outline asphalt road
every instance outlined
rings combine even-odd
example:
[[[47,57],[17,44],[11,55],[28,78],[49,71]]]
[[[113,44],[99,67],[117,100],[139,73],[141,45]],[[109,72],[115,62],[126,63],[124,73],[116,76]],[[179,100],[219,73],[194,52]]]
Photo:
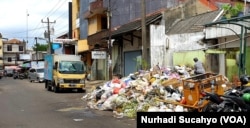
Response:
[[[111,111],[103,111],[88,109],[85,102],[81,98],[85,93],[79,93],[72,91],[68,92],[56,93],[47,91],[44,87],[44,83],[31,83],[27,80],[15,80],[10,77],[8,78],[2,78],[0,81],[0,128],[136,128],[136,121],[131,119],[123,118],[122,119],[114,118]]]

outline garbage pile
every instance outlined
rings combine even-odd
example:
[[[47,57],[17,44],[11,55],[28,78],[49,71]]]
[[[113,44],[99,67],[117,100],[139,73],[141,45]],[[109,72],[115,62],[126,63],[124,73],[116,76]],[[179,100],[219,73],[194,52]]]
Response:
[[[128,76],[123,78],[119,75],[114,75],[112,80],[107,82],[100,86],[95,87],[91,92],[82,97],[82,99],[87,100],[89,108],[93,109],[104,110],[112,110],[115,118],[121,118],[125,116],[130,118],[134,118],[136,116],[136,112],[140,111],[143,112],[186,112],[189,110],[180,105],[176,105],[169,103],[170,102],[174,102],[185,103],[185,100],[183,96],[183,88],[181,84],[181,79],[190,77],[189,69],[183,66],[176,66],[172,71],[170,68],[162,69],[158,67],[154,67],[149,71],[140,71],[136,73],[131,74]],[[167,103],[163,101],[168,101]]]

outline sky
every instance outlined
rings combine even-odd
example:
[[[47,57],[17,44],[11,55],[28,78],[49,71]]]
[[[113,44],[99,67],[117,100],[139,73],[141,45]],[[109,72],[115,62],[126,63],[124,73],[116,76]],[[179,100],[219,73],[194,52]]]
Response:
[[[35,37],[39,37],[38,43],[46,42],[46,40],[43,40],[44,36],[44,33],[47,29],[48,24],[42,22],[47,22],[48,17],[50,22],[56,22],[50,24],[51,28],[54,28],[54,35],[51,35],[51,39],[55,38],[60,35],[64,34],[68,32],[68,4],[72,0],[0,0],[0,33],[2,34],[3,38],[14,39],[14,38],[23,41],[23,40],[28,41],[28,48],[34,46],[35,42]]]

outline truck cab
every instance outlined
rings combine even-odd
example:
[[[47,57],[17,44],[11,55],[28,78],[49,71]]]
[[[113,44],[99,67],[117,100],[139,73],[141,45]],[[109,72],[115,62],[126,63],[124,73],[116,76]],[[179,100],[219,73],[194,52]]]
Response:
[[[81,61],[80,56],[72,55],[50,55],[50,57],[52,58],[48,59],[49,56],[45,57],[45,72],[44,70],[45,78],[45,88],[47,88],[47,90],[52,90],[55,92],[59,92],[60,90],[71,89],[77,89],[78,91],[82,91],[85,89],[85,85],[86,69],[85,64]],[[52,63],[53,61],[53,65]]]

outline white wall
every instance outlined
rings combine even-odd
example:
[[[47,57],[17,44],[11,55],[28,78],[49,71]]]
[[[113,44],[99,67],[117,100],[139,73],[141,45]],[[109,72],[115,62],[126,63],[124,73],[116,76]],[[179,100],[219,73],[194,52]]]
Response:
[[[204,37],[205,36],[203,32],[191,33],[181,34],[169,35],[165,35],[165,25],[150,25],[151,49],[151,65],[153,66],[159,63],[159,66],[167,67],[171,66],[169,67],[173,66],[173,53],[176,52],[185,51],[196,50],[200,50],[206,47],[206,45],[204,43],[200,42]]]
[[[206,48],[206,45],[202,42],[201,41],[204,37],[204,36],[203,32],[197,32],[199,33],[194,33],[180,34],[172,35],[168,36],[169,40],[169,50],[167,50],[168,58],[167,64],[171,66],[173,66],[173,54],[174,52],[187,51],[191,51],[200,50]]]
[[[167,45],[166,38],[167,40],[165,33],[165,25],[152,25],[154,24],[150,25],[150,43],[151,51],[150,55],[151,59],[151,67],[152,67],[158,64],[160,66],[164,66],[168,65],[167,62],[167,58],[168,58],[166,54],[167,50]]]
[[[4,52],[11,52],[9,53],[14,52],[23,52],[24,51],[24,47],[23,47],[23,51],[19,51],[19,44],[4,44],[4,50],[3,48]],[[8,45],[11,45],[12,47],[12,51],[8,51],[7,48]],[[22,46],[24,45],[20,45]]]
[[[216,38],[229,36],[239,34],[241,33],[241,27],[236,25],[230,24],[225,24],[223,25],[218,25],[215,27],[206,27],[205,31],[206,37],[206,39],[211,39]],[[250,26],[249,22],[248,25],[249,26]],[[221,28],[222,27],[224,28]]]

